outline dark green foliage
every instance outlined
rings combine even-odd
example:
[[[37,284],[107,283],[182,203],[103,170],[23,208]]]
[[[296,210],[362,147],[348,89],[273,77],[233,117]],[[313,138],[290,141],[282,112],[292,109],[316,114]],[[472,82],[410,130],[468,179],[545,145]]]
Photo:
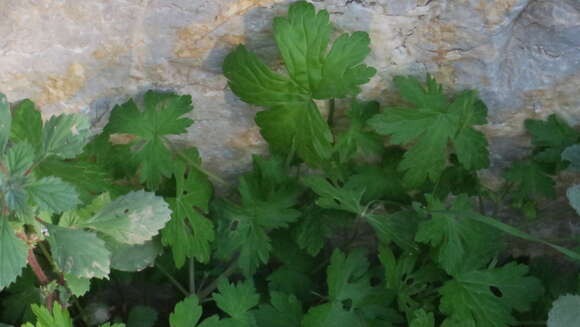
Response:
[[[177,148],[167,137],[182,134],[194,123],[188,117],[193,108],[191,96],[149,91],[141,101],[130,100],[113,108],[107,126],[88,143],[88,123],[79,115],[56,116],[43,123],[32,102],[25,100],[12,107],[0,96],[0,288],[8,288],[0,297],[3,309],[0,321],[15,324],[31,321],[24,327],[125,326],[214,327],[436,327],[505,327],[546,321],[552,302],[566,293],[578,293],[578,268],[561,269],[554,263],[511,257],[505,246],[507,235],[544,244],[578,263],[580,254],[526,233],[491,216],[508,203],[533,212],[534,200],[555,195],[553,177],[563,169],[580,167],[577,132],[552,115],[547,121],[530,120],[525,123],[534,147],[530,157],[506,169],[504,186],[498,191],[488,190],[478,177],[490,164],[486,137],[476,127],[487,123],[487,109],[474,90],[447,95],[434,78],[395,77],[395,84],[405,104],[382,107],[377,102],[356,100],[361,88],[376,72],[362,62],[370,52],[368,34],[361,32],[333,36],[328,12],[301,0],[291,5],[287,16],[274,19],[274,35],[287,75],[272,71],[242,44],[225,58],[224,74],[232,91],[244,102],[266,108],[255,117],[272,154],[253,157],[253,165],[226,194],[211,184],[215,178],[204,169],[201,154],[194,148]],[[580,186],[568,189],[571,206],[580,211]],[[323,117],[315,100],[329,100],[331,104],[328,118]]]

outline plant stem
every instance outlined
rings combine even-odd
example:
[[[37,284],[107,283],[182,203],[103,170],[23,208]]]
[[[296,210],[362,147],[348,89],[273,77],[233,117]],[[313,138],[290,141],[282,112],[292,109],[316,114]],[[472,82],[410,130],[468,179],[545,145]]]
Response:
[[[195,262],[193,258],[190,258],[189,261],[189,293],[190,295],[195,294],[196,290],[195,279]]]
[[[167,270],[160,265],[156,263],[155,265],[163,275],[167,277],[168,279],[173,285],[176,288],[186,297],[187,297],[189,296],[189,292],[170,274]]]
[[[217,287],[218,282],[223,278],[227,278],[228,277],[233,273],[235,272],[238,267],[237,257],[236,259],[232,261],[228,267],[224,271],[208,285],[200,291],[197,294],[198,298],[200,302],[213,292]]]
[[[332,128],[334,123],[335,107],[335,99],[333,98],[331,99],[330,99],[328,103],[329,105],[329,111],[327,121],[328,125]]]

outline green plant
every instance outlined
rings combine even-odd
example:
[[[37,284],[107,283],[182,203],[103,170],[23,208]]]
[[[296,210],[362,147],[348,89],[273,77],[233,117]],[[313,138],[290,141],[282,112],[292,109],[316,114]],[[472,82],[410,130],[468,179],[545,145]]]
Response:
[[[171,217],[167,203],[162,198],[143,191],[123,192],[114,186],[91,181],[82,176],[88,170],[89,176],[106,176],[88,162],[77,165],[74,158],[80,154],[89,136],[89,121],[81,115],[67,115],[53,116],[43,124],[39,113],[30,101],[23,101],[11,109],[4,95],[0,95],[0,112],[3,124],[0,137],[0,213],[0,240],[2,268],[0,272],[0,287],[4,288],[11,284],[28,263],[43,287],[48,307],[56,300],[66,303],[70,294],[77,296],[88,291],[91,278],[108,278],[111,266],[115,267],[115,256],[130,249],[153,247],[152,239]],[[40,264],[36,249],[40,251],[51,268],[50,273]],[[87,198],[96,191],[103,193],[89,202]],[[120,194],[112,200],[108,192]]]
[[[425,327],[538,325],[546,322],[552,301],[564,294],[578,292],[578,268],[565,275],[536,259],[514,258],[505,249],[510,236],[544,244],[577,262],[579,253],[537,238],[492,216],[509,204],[523,209],[553,188],[551,176],[567,167],[578,168],[577,133],[555,117],[525,123],[535,143],[532,157],[507,169],[505,184],[498,190],[486,189],[477,172],[490,164],[486,139],[475,127],[486,123],[487,109],[474,90],[449,94],[429,75],[425,83],[414,77],[395,77],[394,83],[402,99],[381,110],[378,103],[354,99],[376,71],[362,63],[369,52],[369,38],[363,31],[339,36],[328,51],[331,30],[328,13],[302,1],[291,4],[288,16],[274,20],[274,35],[288,75],[275,73],[242,45],[225,58],[224,73],[233,92],[246,102],[264,107],[255,119],[273,154],[254,157],[252,170],[244,174],[228,196],[214,196],[211,180],[222,182],[203,168],[196,148],[180,148],[168,141],[167,136],[184,133],[194,122],[186,117],[192,109],[190,97],[151,91],[144,94],[141,108],[132,100],[113,108],[108,125],[83,148],[89,134],[68,126],[63,133],[74,146],[64,160],[53,154],[38,164],[13,164],[27,144],[43,144],[44,126],[29,100],[0,112],[12,126],[0,125],[0,149],[4,150],[3,200],[8,211],[0,241],[18,245],[26,256],[27,247],[13,235],[15,229],[35,238],[29,252],[47,257],[35,265],[42,270],[49,266],[56,282],[43,287],[48,295],[58,294],[61,303],[48,308],[33,306],[32,312],[11,306],[28,320],[37,319],[36,326],[96,325],[87,318],[88,294],[112,288],[119,293],[123,282],[145,281],[170,285],[178,294],[171,314],[154,304],[131,301],[111,305],[110,323],[127,322],[127,326],[214,327],[281,327],[400,326]],[[35,192],[23,204],[36,215],[28,219],[7,204],[17,202],[10,177],[29,171],[27,178],[57,180],[65,190],[79,189],[77,193],[42,204]],[[6,299],[28,299],[30,276],[28,271],[12,286]],[[99,282],[88,285],[89,277],[110,277],[114,286]],[[329,112],[325,118],[314,100],[328,100]],[[575,186],[568,193],[573,207],[579,207]],[[146,221],[132,219],[140,209]],[[92,184],[87,175],[102,181]],[[11,265],[21,270],[26,262]],[[111,266],[112,273],[99,268]],[[65,290],[76,296],[68,299]]]

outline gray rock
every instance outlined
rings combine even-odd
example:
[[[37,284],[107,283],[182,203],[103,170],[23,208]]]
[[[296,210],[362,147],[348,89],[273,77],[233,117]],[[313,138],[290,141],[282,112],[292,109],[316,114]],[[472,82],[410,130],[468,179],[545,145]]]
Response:
[[[177,141],[199,146],[207,168],[225,177],[235,175],[247,168],[252,154],[266,151],[252,117],[258,109],[244,104],[229,91],[220,70],[223,59],[236,44],[245,43],[273,67],[280,67],[280,60],[272,38],[271,19],[287,11],[289,0],[116,0],[60,1],[5,0],[0,3],[0,35],[0,92],[6,93],[11,101],[30,98],[40,105],[45,116],[62,112],[87,112],[98,127],[103,125],[112,106],[152,88],[191,94],[195,105],[195,125]],[[321,0],[313,2],[317,7],[327,9],[339,32],[368,31],[372,41],[372,52],[367,62],[380,72],[364,89],[363,97],[388,101],[392,93],[391,80],[394,75],[432,73],[448,87],[478,89],[490,108],[490,124],[483,129],[491,139],[495,162],[513,159],[510,144],[525,151],[528,142],[521,136],[523,119],[544,117],[555,111],[573,123],[580,121],[580,99],[577,95],[580,88],[580,2],[573,0]]]

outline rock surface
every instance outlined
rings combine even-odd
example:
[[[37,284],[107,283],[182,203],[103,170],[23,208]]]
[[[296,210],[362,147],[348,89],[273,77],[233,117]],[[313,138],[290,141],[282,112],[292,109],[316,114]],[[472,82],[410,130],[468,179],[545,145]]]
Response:
[[[241,103],[229,90],[220,70],[223,58],[236,44],[245,43],[273,66],[281,64],[272,38],[271,19],[286,13],[289,0],[59,0],[48,1],[26,0],[5,0],[0,2],[0,89],[12,102],[29,97],[40,106],[45,116],[62,112],[87,112],[97,126],[102,126],[111,107],[151,88],[169,90],[192,95],[195,106],[193,117],[197,123],[179,140],[199,147],[208,168],[223,176],[235,175],[247,167],[252,153],[263,152],[265,148],[252,117],[258,109]],[[367,62],[380,72],[365,88],[362,96],[387,101],[392,93],[391,80],[395,74],[423,74],[431,72],[448,87],[478,89],[490,108],[490,124],[483,129],[490,137],[496,165],[525,153],[527,141],[522,135],[522,121],[527,118],[543,118],[554,111],[573,123],[580,122],[580,2],[573,0],[320,0],[312,2],[318,7],[329,11],[338,32],[368,31],[372,41],[372,52]]]

